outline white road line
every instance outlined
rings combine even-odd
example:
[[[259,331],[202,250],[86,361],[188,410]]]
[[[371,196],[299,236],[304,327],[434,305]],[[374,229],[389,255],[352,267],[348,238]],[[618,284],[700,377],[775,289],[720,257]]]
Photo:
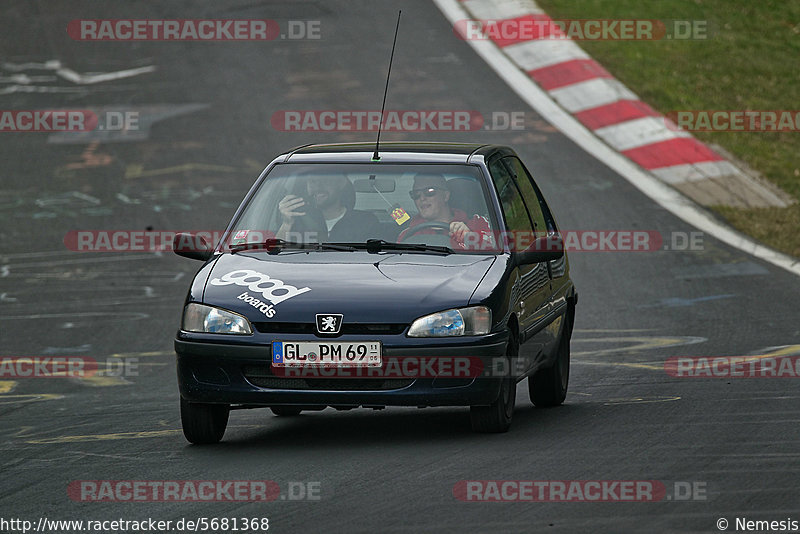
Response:
[[[597,78],[573,84],[550,91],[550,96],[569,112],[574,113],[623,100],[640,100],[633,92],[616,79],[610,78]]]
[[[24,70],[34,69],[49,70],[56,70],[62,67],[60,60],[48,60],[43,63],[37,63],[33,62],[18,64],[7,62],[2,63],[2,68],[12,71],[17,72]]]
[[[541,39],[522,42],[504,47],[503,51],[524,71],[531,71],[575,59],[589,59],[589,55],[573,42],[568,40]],[[485,42],[493,45],[491,41]],[[473,44],[474,40],[468,40]]]
[[[658,142],[676,138],[690,138],[691,136],[688,132],[681,130],[675,130],[667,127],[663,118],[651,117],[643,117],[608,126],[594,130],[594,133],[616,149],[622,151]]]
[[[0,90],[0,95],[19,93],[85,93],[87,89],[80,87],[53,87],[45,86],[23,85],[11,85]]]
[[[720,222],[711,214],[671,187],[648,173],[601,141],[556,103],[523,72],[519,70],[501,50],[489,41],[471,40],[467,42],[507,84],[518,96],[580,147],[623,177],[658,204],[685,222],[733,247],[800,276],[800,261],[763,245]],[[457,0],[432,0],[452,24],[469,17]]]
[[[55,73],[67,80],[80,85],[94,84],[117,79],[126,78],[156,71],[155,66],[146,66],[144,67],[130,69],[107,73],[91,74],[81,74],[69,68],[60,68]]]

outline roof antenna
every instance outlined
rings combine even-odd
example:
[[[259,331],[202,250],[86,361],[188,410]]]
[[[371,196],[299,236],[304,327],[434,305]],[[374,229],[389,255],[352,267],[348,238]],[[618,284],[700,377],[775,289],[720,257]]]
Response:
[[[398,17],[396,27],[387,76],[385,89],[384,93],[379,126],[376,142],[375,152],[372,159],[375,161],[380,160],[379,151],[379,144],[385,106],[386,98],[388,90],[389,81],[393,59],[399,27],[400,19],[402,11],[398,11]]]

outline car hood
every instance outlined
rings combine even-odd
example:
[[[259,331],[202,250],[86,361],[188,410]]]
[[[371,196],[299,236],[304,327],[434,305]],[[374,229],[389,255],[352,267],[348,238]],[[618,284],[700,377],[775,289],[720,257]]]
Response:
[[[345,322],[374,323],[409,323],[419,316],[441,310],[467,305],[473,293],[495,259],[492,255],[453,254],[446,256],[419,254],[371,254],[362,251],[352,252],[325,251],[303,252],[288,251],[277,255],[255,252],[221,255],[216,261],[206,282],[203,298],[204,303],[237,312],[256,322],[272,321],[314,323],[316,313],[341,313]]]

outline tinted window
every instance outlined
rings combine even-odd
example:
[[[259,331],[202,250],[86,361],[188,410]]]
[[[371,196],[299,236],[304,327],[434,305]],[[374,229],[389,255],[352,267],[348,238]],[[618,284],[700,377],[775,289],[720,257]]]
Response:
[[[534,187],[530,176],[527,172],[520,160],[514,157],[508,157],[503,160],[515,176],[519,187],[535,228],[536,232],[546,233],[548,228],[541,204],[541,200]]]
[[[499,159],[489,165],[490,171],[504,212],[508,230],[515,232],[532,232],[532,226],[526,209],[519,191],[514,182],[510,173]]]

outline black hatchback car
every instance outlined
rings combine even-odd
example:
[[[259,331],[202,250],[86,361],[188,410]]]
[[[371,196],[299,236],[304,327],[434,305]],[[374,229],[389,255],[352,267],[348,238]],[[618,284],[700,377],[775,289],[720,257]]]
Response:
[[[513,415],[517,382],[528,377],[530,397],[535,406],[556,406],[565,400],[569,375],[570,341],[577,298],[556,221],[529,171],[511,148],[491,145],[425,143],[386,143],[377,154],[373,144],[307,145],[276,157],[257,178],[219,242],[212,246],[196,235],[177,234],[174,245],[176,254],[204,261],[189,290],[175,344],[183,431],[190,443],[214,443],[223,437],[231,409],[269,407],[278,416],[298,415],[302,410],[369,408],[392,406],[470,406],[472,429],[481,432],[507,432]]]

